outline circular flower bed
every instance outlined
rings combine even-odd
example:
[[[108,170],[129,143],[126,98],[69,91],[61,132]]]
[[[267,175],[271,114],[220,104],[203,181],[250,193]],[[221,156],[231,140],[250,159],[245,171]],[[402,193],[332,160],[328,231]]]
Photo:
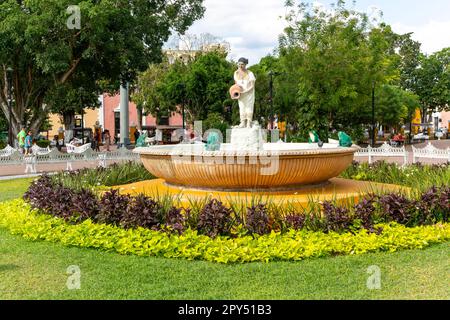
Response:
[[[335,255],[363,254],[368,252],[387,251],[392,252],[402,249],[410,249],[423,248],[431,244],[444,242],[450,240],[450,223],[409,228],[394,222],[375,226],[383,230],[378,234],[363,229],[353,232],[338,233],[333,231],[327,233],[292,229],[285,233],[271,231],[271,233],[263,235],[249,235],[233,238],[223,236],[211,237],[199,234],[196,230],[186,229],[181,235],[141,228],[125,229],[118,226],[96,223],[89,219],[77,224],[70,223],[61,218],[41,213],[22,200],[0,203],[0,226],[8,229],[13,233],[31,240],[45,240],[79,247],[94,248],[126,254],[133,254],[141,256],[156,256],[170,258],[199,259],[222,263],[263,261],[296,261],[308,258]]]
[[[0,225],[28,239],[52,241],[74,246],[96,248],[128,254],[204,260],[222,263],[283,260],[293,261],[314,257],[419,248],[450,240],[449,207],[450,187],[433,187],[411,198],[397,193],[378,195],[372,194],[352,206],[346,207],[327,202],[321,204],[311,203],[310,207],[300,212],[275,206],[270,203],[254,203],[243,206],[233,205],[226,207],[219,200],[207,199],[200,203],[192,203],[190,208],[179,207],[174,199],[167,197],[154,199],[141,195],[134,197],[120,194],[116,189],[96,194],[95,189],[73,188],[47,176],[43,176],[33,182],[22,200],[16,200],[0,204]]]

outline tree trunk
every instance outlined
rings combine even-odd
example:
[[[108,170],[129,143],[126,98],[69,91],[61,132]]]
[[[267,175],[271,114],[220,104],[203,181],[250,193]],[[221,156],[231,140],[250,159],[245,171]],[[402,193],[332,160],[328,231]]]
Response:
[[[423,106],[422,111],[422,123],[425,123],[423,124],[427,123],[428,108],[425,106]]]
[[[73,130],[75,126],[75,121],[74,112],[70,111],[69,112],[63,113],[63,117],[64,127],[65,130]]]
[[[8,85],[6,73],[6,66],[3,66],[4,74],[0,82],[0,109],[4,114],[9,124],[11,119],[11,127],[13,139],[16,140],[17,135],[23,126],[27,130],[32,130],[33,134],[37,134],[40,127],[48,114],[46,107],[42,104],[43,98],[43,92],[42,87],[35,88],[31,83],[31,77],[29,80],[28,75],[23,75],[16,65],[13,70],[12,81],[13,88],[12,93],[12,97],[11,116],[10,114],[8,104]]]

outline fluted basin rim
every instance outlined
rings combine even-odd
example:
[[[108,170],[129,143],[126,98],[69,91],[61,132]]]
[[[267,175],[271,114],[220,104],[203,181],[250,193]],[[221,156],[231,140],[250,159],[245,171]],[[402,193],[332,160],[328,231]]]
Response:
[[[290,156],[338,154],[356,153],[361,148],[355,144],[351,147],[340,147],[335,144],[326,144],[320,149],[317,144],[313,145],[306,143],[285,143],[281,144],[275,143],[266,143],[263,150],[230,150],[208,151],[204,150],[204,144],[187,144],[167,145],[135,148],[133,152],[143,155],[164,156],[190,155],[195,156],[256,156],[267,155]],[[223,144],[223,146],[228,146],[228,144]]]

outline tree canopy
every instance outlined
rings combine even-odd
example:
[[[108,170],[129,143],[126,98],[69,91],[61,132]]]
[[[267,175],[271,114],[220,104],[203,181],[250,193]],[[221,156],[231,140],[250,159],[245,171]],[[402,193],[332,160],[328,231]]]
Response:
[[[148,1],[134,0],[104,0],[100,1],[84,0],[7,0],[0,2],[0,78],[0,106],[4,114],[8,116],[5,74],[8,67],[13,67],[14,101],[12,129],[16,133],[20,125],[26,125],[31,129],[37,129],[50,111],[60,111],[84,105],[95,105],[95,96],[103,91],[108,83],[117,88],[117,83],[133,80],[139,72],[145,70],[150,63],[161,61],[161,47],[173,30],[182,33],[197,19],[204,14],[203,0],[152,0]],[[66,9],[72,5],[78,5],[80,12],[80,29],[68,28],[67,20],[73,19],[72,13]]]
[[[309,130],[315,129],[324,140],[334,130],[345,130],[353,136],[362,136],[363,126],[372,123],[371,100],[372,90],[375,86],[376,102],[376,121],[384,125],[398,124],[409,119],[415,108],[419,106],[418,98],[406,90],[411,90],[411,77],[418,64],[420,44],[411,40],[410,34],[400,35],[394,33],[388,24],[371,21],[366,14],[347,8],[344,1],[337,1],[333,6],[333,11],[326,11],[302,1],[297,5],[292,1],[287,1],[289,11],[287,18],[288,26],[280,39],[277,57],[269,56],[261,60],[260,64],[253,67],[261,78],[271,70],[277,75],[274,79],[274,111],[300,128],[300,134],[306,137]],[[267,100],[267,92],[262,92],[257,89],[257,102]]]
[[[226,60],[226,53],[218,51],[213,51],[200,54],[196,58],[189,62],[177,61],[170,65],[165,62],[161,64],[152,65],[144,72],[140,76],[138,82],[139,91],[132,98],[142,104],[147,112],[156,115],[162,112],[180,111],[178,107],[184,105],[186,114],[187,121],[192,122],[195,120],[205,120],[210,113],[224,113],[224,106],[229,102],[228,95],[228,89],[233,83],[234,64]]]

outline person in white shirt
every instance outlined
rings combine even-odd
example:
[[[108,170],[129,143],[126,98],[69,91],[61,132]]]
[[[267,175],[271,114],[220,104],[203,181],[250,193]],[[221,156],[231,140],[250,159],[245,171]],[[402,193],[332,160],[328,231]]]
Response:
[[[240,128],[251,127],[253,118],[254,107],[255,99],[255,86],[256,78],[252,72],[246,68],[249,59],[243,58],[238,59],[238,68],[234,74],[234,79],[235,83],[241,87],[241,93],[239,99],[238,99],[240,115]]]

